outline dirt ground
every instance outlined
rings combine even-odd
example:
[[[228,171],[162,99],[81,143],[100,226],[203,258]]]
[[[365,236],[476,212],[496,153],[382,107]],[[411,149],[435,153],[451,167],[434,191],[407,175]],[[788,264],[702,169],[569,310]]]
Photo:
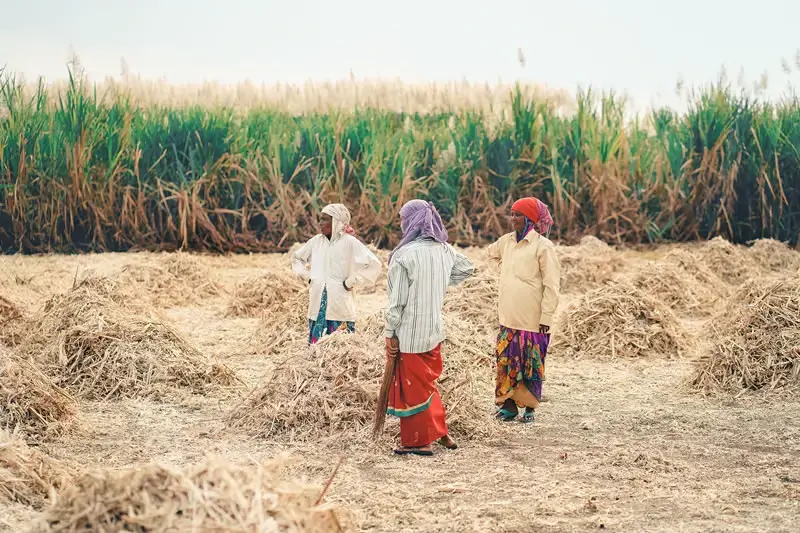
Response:
[[[485,387],[486,423],[498,425],[494,438],[464,444],[454,452],[438,448],[434,458],[397,458],[388,446],[353,448],[342,442],[297,443],[255,439],[224,426],[224,417],[274,365],[251,340],[257,328],[264,327],[258,318],[226,318],[225,311],[230,292],[237,282],[270,269],[289,269],[284,256],[201,257],[223,286],[221,294],[187,306],[160,309],[163,319],[180,330],[201,351],[234,369],[245,385],[222,389],[208,396],[186,394],[181,401],[129,400],[79,403],[81,430],[41,447],[52,456],[92,466],[120,467],[158,461],[182,466],[211,453],[234,459],[289,452],[297,459],[290,472],[323,485],[341,456],[345,459],[325,500],[340,507],[356,531],[522,532],[604,531],[694,532],[797,531],[800,518],[800,399],[790,395],[745,395],[738,398],[703,397],[686,387],[695,355],[674,359],[604,361],[566,358],[555,348],[548,356],[544,399],[534,425],[502,424],[492,419],[493,401],[491,387]],[[75,277],[90,271],[109,276],[129,264],[157,264],[165,259],[160,254],[134,253],[76,256],[0,256],[0,281],[4,294],[33,314],[47,296],[69,289]],[[0,506],[0,531],[21,531],[36,512],[22,505]],[[359,314],[365,316],[385,306],[385,291],[358,295]],[[692,333],[702,339],[703,322],[685,321]],[[635,268],[635,253],[630,252],[630,268]],[[562,301],[562,309],[575,294]]]

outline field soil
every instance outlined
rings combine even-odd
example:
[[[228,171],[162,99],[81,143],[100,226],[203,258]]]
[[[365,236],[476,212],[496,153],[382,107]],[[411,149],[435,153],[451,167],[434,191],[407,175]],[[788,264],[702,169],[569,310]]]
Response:
[[[79,427],[63,436],[37,445],[49,455],[85,467],[119,467],[141,465],[155,461],[181,466],[214,454],[233,460],[291,454],[290,474],[324,486],[339,460],[343,459],[324,501],[337,507],[351,530],[375,532],[604,531],[694,532],[797,531],[800,514],[800,399],[789,393],[703,396],[688,386],[706,332],[704,318],[683,318],[686,353],[658,357],[601,359],[569,356],[557,343],[547,358],[544,401],[536,413],[536,424],[503,424],[494,420],[491,387],[485,387],[483,424],[494,426],[490,436],[463,443],[456,452],[437,447],[434,458],[399,458],[385,440],[373,446],[351,445],[347,435],[302,443],[280,438],[263,439],[225,425],[226,417],[278,363],[257,340],[263,328],[282,328],[282,317],[232,316],[227,310],[238,283],[272,272],[287,272],[290,266],[285,254],[193,258],[214,281],[215,291],[199,290],[196,281],[181,286],[181,274],[176,275],[171,294],[198,297],[152,300],[148,305],[206,356],[231,368],[242,382],[176,397],[78,401]],[[72,256],[0,256],[1,294],[33,317],[48,297],[69,290],[75,280],[91,274],[113,277],[132,267],[154,268],[168,264],[170,256],[151,252]],[[0,503],[0,531],[22,531],[39,511],[20,504]],[[367,317],[383,309],[387,298],[381,285],[375,291],[357,294],[359,316]],[[635,272],[644,261],[665,256],[668,248],[651,251],[618,253],[623,272]],[[559,312],[581,295],[581,290],[564,295]],[[477,332],[449,330],[448,334],[469,341]],[[492,383],[492,368],[482,368],[486,385]]]

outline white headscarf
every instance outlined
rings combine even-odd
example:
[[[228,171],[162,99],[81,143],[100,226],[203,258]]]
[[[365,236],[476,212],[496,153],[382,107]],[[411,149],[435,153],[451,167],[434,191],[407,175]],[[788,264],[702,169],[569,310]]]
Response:
[[[334,238],[341,236],[343,233],[354,234],[354,230],[350,227],[351,215],[348,209],[342,204],[328,204],[322,211],[322,213],[332,216],[332,230],[331,237]]]

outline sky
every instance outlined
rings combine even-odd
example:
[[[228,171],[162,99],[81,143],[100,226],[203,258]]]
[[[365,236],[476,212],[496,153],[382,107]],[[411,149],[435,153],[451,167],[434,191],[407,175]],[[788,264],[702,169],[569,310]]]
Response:
[[[779,97],[789,82],[800,83],[800,70],[788,75],[781,68],[782,57],[793,63],[800,44],[800,2],[793,0],[605,0],[402,0],[161,0],[0,0],[0,65],[31,80],[41,75],[50,80],[64,78],[72,49],[92,79],[120,75],[122,58],[132,72],[148,79],[165,79],[173,83],[220,82],[296,82],[358,78],[397,78],[409,82],[444,81],[533,82],[574,92],[579,86],[627,93],[636,107],[661,104],[676,105],[675,86],[679,78],[691,87],[714,82],[723,67],[734,82],[742,69],[750,82],[768,72],[770,97]],[[517,59],[520,48],[527,59],[523,68]]]

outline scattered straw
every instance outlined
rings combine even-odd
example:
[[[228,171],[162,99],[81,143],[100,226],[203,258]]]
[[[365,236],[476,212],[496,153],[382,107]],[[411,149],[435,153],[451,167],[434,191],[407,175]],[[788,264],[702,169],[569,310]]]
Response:
[[[711,333],[709,348],[691,381],[692,386],[705,391],[723,391],[737,393],[747,390],[758,390],[795,389],[800,388],[800,279],[794,275],[751,280],[732,296],[723,313],[710,323]]]
[[[226,532],[337,532],[342,530],[336,512],[327,505],[315,506],[321,488],[282,480],[281,461],[258,463],[233,464],[222,459],[211,458],[199,463],[180,469],[156,464],[116,471],[112,470],[91,471],[76,479],[46,510],[37,531],[44,533],[71,533],[77,531],[91,531],[102,533],[125,531],[150,532],[183,531]]]
[[[52,490],[59,490],[69,485],[71,479],[74,474],[72,470],[60,462],[28,446],[19,435],[0,430],[0,502],[14,502],[32,506],[37,509],[42,507]]]
[[[45,438],[60,435],[70,426],[76,413],[76,405],[70,396],[53,382],[37,368],[29,362],[5,351],[0,346],[0,423],[3,427],[22,430],[31,438]]]
[[[800,253],[792,249],[785,243],[771,239],[761,239],[753,242],[751,247],[747,249],[747,255],[763,270],[774,273],[790,271],[797,271],[800,267]]]
[[[211,383],[230,384],[234,378],[232,372],[224,367],[213,366],[177,332],[156,319],[136,314],[113,299],[114,284],[90,277],[63,295],[53,297],[45,304],[41,316],[32,321],[32,326],[19,347],[31,360],[40,361],[44,370],[56,378],[57,383],[85,398],[113,398],[143,396],[161,392],[166,388],[183,387],[198,390]]]
[[[279,271],[267,273],[263,276],[238,283],[235,288],[228,304],[226,315],[236,317],[249,317],[260,316],[273,317],[278,314],[297,313],[298,309],[305,313],[307,304],[307,288],[297,276],[291,273]]]
[[[670,309],[663,303],[626,282],[620,281],[588,293],[566,309],[559,322],[558,345],[565,343],[569,351],[578,356],[606,359],[622,357],[664,357],[671,358],[680,355],[687,341],[687,335]]]

